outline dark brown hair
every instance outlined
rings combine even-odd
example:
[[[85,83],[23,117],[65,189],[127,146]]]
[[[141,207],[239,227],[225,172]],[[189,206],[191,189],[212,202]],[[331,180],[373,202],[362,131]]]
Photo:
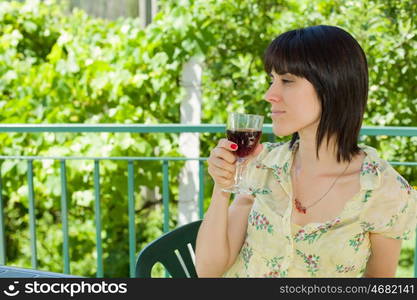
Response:
[[[358,42],[347,32],[337,26],[319,25],[289,31],[280,35],[273,40],[266,50],[264,61],[265,70],[269,75],[273,70],[278,74],[290,73],[308,80],[314,87],[320,101],[322,111],[316,137],[316,154],[318,159],[318,150],[326,134],[328,143],[331,136],[335,136],[338,148],[337,155],[337,161],[350,161],[354,155],[359,154],[359,148],[357,144],[359,134],[368,97],[368,70],[366,57]],[[293,133],[290,144],[291,148],[298,138],[298,133]]]

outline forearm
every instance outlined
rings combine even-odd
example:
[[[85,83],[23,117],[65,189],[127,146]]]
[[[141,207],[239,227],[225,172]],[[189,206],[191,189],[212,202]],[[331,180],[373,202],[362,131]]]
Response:
[[[219,187],[215,186],[214,188],[210,205],[206,213],[198,233],[196,243],[196,269],[199,277],[219,277],[224,273],[228,263],[230,252],[228,234],[228,213],[230,194],[221,191]]]

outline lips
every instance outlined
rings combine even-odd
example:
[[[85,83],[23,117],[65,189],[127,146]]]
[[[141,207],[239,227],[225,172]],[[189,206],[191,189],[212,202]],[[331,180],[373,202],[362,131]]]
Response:
[[[285,111],[281,111],[275,110],[271,112],[271,116],[279,116],[285,113]]]

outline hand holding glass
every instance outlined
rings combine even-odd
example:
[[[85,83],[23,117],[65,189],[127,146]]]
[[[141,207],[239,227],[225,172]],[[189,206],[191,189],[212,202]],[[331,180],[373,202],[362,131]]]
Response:
[[[245,194],[250,194],[249,187],[241,186],[241,180],[245,166],[244,162],[256,148],[259,142],[261,136],[263,123],[263,116],[257,115],[237,113],[229,113],[226,128],[227,139],[238,145],[238,148],[235,152],[237,156],[237,167],[235,177],[235,184],[229,188],[223,189],[223,191],[238,194],[247,193]]]

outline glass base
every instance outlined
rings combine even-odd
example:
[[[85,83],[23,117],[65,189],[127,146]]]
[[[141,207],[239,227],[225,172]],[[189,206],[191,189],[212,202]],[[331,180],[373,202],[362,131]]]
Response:
[[[221,190],[224,192],[226,192],[234,194],[252,194],[251,190],[247,188],[234,185],[235,186],[233,186],[229,188],[222,188]]]

